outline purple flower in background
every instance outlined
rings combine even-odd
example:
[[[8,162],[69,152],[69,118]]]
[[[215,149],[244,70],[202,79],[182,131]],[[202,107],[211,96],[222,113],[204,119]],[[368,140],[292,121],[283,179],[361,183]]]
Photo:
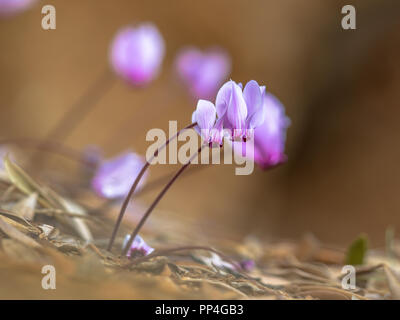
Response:
[[[143,238],[138,235],[137,235],[132,243],[132,244],[127,253],[127,256],[132,258],[137,257],[145,256],[151,254],[154,250],[154,248],[150,247],[143,239]],[[130,238],[130,235],[126,235],[125,239],[124,240],[123,246],[124,248]]]
[[[248,272],[253,270],[255,268],[255,264],[254,260],[248,259],[247,259],[240,261],[240,263],[239,264],[241,269]]]
[[[195,48],[190,47],[181,50],[177,56],[175,64],[179,76],[188,88],[192,96],[198,99],[213,99],[219,87],[228,76],[230,72],[231,66],[230,58],[226,52],[219,48],[213,48],[203,52]]]
[[[130,188],[132,185],[132,177],[136,177],[138,175],[144,164],[144,158],[133,152],[126,152],[122,154],[106,161],[103,161],[98,168],[91,184],[93,189],[99,196],[110,199],[123,197],[128,193]],[[147,175],[145,174],[138,186],[138,190],[143,184]]]
[[[17,13],[24,10],[28,9],[36,0],[0,0],[0,16],[9,16]]]
[[[264,93],[263,97],[264,119],[263,123],[254,130],[254,150],[250,151],[250,154],[254,154],[254,161],[264,170],[285,162],[288,159],[284,153],[287,127],[291,124],[289,118],[285,115],[285,111],[284,107],[276,97],[269,93]],[[242,142],[234,142],[234,150],[241,150]]]
[[[110,55],[111,63],[116,73],[132,84],[137,85],[143,85],[147,84],[154,79],[157,75],[161,66],[165,51],[164,41],[156,26],[150,23],[146,23],[135,27],[128,27],[124,28],[118,32],[113,41]]]

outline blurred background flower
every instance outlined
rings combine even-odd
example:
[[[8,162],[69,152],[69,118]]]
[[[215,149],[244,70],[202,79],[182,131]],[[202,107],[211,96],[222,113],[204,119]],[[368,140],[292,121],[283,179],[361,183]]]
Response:
[[[135,27],[127,27],[120,30],[115,37],[111,47],[110,59],[115,72],[129,82],[135,85],[146,85],[158,75],[164,56],[165,48],[164,41],[156,26],[150,23],[146,23]]]
[[[33,5],[37,0],[0,0],[0,16],[10,16],[27,9]]]
[[[231,64],[229,56],[222,48],[214,48],[203,51],[193,47],[189,47],[180,50],[175,61],[177,72],[183,83],[187,88],[192,96],[197,99],[201,99],[214,100],[216,93],[220,86],[230,73]]]
[[[99,167],[92,180],[92,188],[99,196],[110,199],[120,198],[127,195],[134,180],[139,173],[145,163],[144,158],[133,152],[126,152],[107,160],[103,160],[103,162]],[[148,170],[138,185],[138,190],[142,187],[148,174]]]

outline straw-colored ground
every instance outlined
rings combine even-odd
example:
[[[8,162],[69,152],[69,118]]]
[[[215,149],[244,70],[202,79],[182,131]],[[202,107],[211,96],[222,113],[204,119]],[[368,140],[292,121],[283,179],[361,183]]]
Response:
[[[190,221],[176,221],[154,217],[142,235],[156,250],[152,255],[132,260],[118,256],[121,249],[122,237],[118,238],[111,255],[105,249],[115,216],[111,213],[117,211],[119,206],[101,206],[95,211],[88,209],[81,199],[69,199],[33,179],[15,163],[6,160],[5,169],[1,176],[0,191],[1,208],[0,213],[0,299],[20,298],[25,299],[244,299],[400,299],[399,264],[399,249],[392,233],[388,231],[386,250],[367,251],[362,237],[348,251],[324,246],[310,234],[295,242],[264,243],[250,236],[242,241],[230,241],[228,237],[220,238],[204,237],[191,227]],[[346,290],[342,288],[342,268],[347,259],[361,259],[365,262],[356,268],[356,290]],[[56,272],[56,290],[42,288],[42,267],[46,265],[54,265]],[[255,267],[248,271],[237,269],[236,265],[245,260],[255,261]],[[121,236],[130,230],[124,224]],[[193,247],[184,249],[181,244]],[[200,242],[203,237],[207,243]]]

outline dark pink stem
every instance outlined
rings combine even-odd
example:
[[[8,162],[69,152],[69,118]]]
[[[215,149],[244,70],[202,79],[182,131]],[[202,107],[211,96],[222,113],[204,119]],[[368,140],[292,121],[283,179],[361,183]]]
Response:
[[[190,159],[187,163],[180,168],[180,169],[169,182],[159,194],[151,205],[147,210],[132,233],[129,240],[123,249],[122,255],[126,255],[133,242],[133,241],[146,221],[149,216],[156,206],[176,180],[184,171],[190,165],[193,160],[201,151],[204,147],[204,145],[198,149],[198,150]]]
[[[197,123],[192,123],[179,131],[174,135],[167,140],[154,154],[150,159],[146,161],[145,165],[142,168],[135,180],[129,192],[125,198],[123,203],[118,217],[108,244],[107,249],[110,252],[115,240],[117,233],[130,200],[133,198],[134,193],[142,177],[150,165],[154,158],[158,155],[160,151],[167,147],[170,142],[171,141],[176,138],[184,131],[195,126]]]

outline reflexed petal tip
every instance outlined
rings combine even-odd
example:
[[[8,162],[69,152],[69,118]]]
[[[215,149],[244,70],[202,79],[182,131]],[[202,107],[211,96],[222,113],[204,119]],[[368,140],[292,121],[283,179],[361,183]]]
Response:
[[[132,243],[131,247],[130,248],[127,253],[127,256],[132,258],[144,256],[151,254],[154,250],[155,249],[151,247],[145,242],[141,236],[137,235]],[[123,244],[123,248],[127,244],[130,238],[130,237],[129,233],[125,238]]]
[[[245,127],[245,123],[247,115],[247,106],[242,93],[241,89],[235,82],[231,81],[231,89],[230,98],[227,110],[227,115],[228,119],[234,130],[234,136],[241,136]]]
[[[134,180],[138,175],[145,163],[142,157],[133,152],[127,152],[103,162],[97,170],[91,184],[93,189],[99,196],[110,199],[124,197],[128,192]],[[139,190],[142,186],[147,176],[146,173],[142,178],[138,186]]]
[[[225,114],[228,108],[230,100],[232,88],[232,80],[226,82],[219,90],[216,97],[216,104],[215,104],[218,117],[219,118],[223,117]]]
[[[203,52],[195,48],[186,48],[181,50],[176,59],[175,66],[179,76],[194,97],[200,99],[210,99],[214,97],[223,80],[229,75],[231,63],[228,54],[223,50],[219,48],[214,48]]]
[[[265,114],[263,106],[263,96],[265,91],[265,87],[260,87],[256,81],[252,80],[246,84],[243,92],[244,98],[246,102],[248,113],[248,117],[246,121],[246,127],[249,129],[253,129],[259,126],[264,122]]]
[[[251,115],[259,109],[261,109],[262,105],[262,95],[260,87],[256,81],[252,80],[251,79],[246,85],[243,91],[244,98],[247,106],[249,116],[250,115]]]
[[[192,118],[193,122],[197,122],[198,129],[199,129],[204,140],[209,140],[209,134],[210,130],[213,126],[216,120],[216,112],[214,104],[209,101],[205,100],[199,100],[197,106],[196,111],[193,113]]]
[[[111,63],[116,73],[132,84],[137,85],[145,85],[154,79],[157,75],[161,66],[165,51],[165,45],[162,36],[155,25],[147,23],[134,27],[128,27],[124,28],[117,33],[112,43],[110,55]]]

